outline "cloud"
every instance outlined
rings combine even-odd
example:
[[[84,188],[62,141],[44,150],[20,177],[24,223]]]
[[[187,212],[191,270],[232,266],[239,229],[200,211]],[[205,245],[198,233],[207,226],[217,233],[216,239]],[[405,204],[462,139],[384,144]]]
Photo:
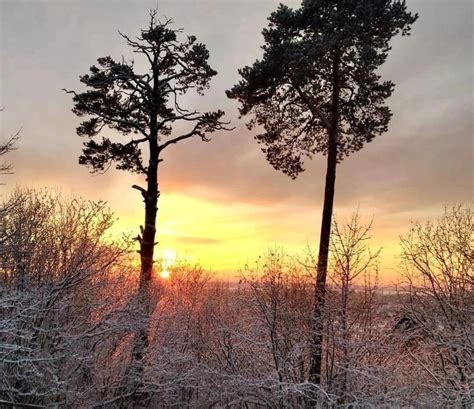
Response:
[[[180,243],[187,245],[201,245],[218,244],[222,242],[222,241],[217,239],[211,238],[198,237],[184,236],[175,236],[175,238],[179,244]]]
[[[205,97],[189,96],[183,100],[187,105],[205,110],[224,109],[236,130],[212,135],[212,142],[193,140],[168,149],[160,174],[160,199],[161,225],[166,225],[171,217],[184,221],[175,240],[186,247],[221,246],[225,241],[231,243],[225,253],[228,260],[237,257],[235,247],[275,244],[273,240],[286,241],[291,245],[304,243],[308,238],[316,238],[324,190],[325,158],[319,155],[306,163],[306,171],[293,181],[271,167],[242,119],[238,118],[237,103],[226,98],[225,91],[240,79],[236,70],[261,56],[261,31],[270,12],[277,7],[279,0],[255,1],[199,1],[160,1],[160,12],[174,18],[177,27],[183,27],[185,34],[194,34],[209,47],[211,64],[219,73]],[[472,2],[468,0],[446,1],[410,0],[407,7],[420,13],[411,36],[394,38],[388,61],[381,71],[383,77],[396,82],[396,90],[389,103],[394,114],[389,130],[338,166],[335,211],[342,216],[357,208],[367,216],[374,215],[381,235],[395,242],[411,219],[436,214],[447,203],[472,201],[474,184],[473,105]],[[23,2],[5,0],[0,3],[0,55],[1,59],[0,104],[9,107],[0,117],[2,136],[23,126],[19,149],[10,156],[17,172],[6,180],[8,190],[17,185],[51,186],[86,197],[107,199],[119,217],[126,217],[134,227],[142,217],[142,202],[130,185],[142,182],[138,177],[114,170],[103,176],[92,176],[76,162],[83,142],[74,132],[80,120],[71,113],[72,101],[60,88],[79,88],[79,78],[100,55],[131,56],[116,30],[134,35],[147,23],[147,11],[156,6],[156,1],[114,1],[112,15],[110,2]],[[181,215],[167,209],[166,200],[171,195],[202,200],[210,210],[202,221],[189,199],[189,208],[180,207]],[[300,0],[285,1],[289,6],[299,6]],[[194,231],[185,231],[192,221]]]

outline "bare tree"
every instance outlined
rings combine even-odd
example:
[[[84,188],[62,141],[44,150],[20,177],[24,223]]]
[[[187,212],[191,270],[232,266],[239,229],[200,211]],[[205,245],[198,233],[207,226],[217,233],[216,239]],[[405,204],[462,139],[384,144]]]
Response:
[[[0,270],[2,274],[0,288],[0,399],[15,404],[66,405],[97,401],[101,395],[101,377],[105,369],[97,365],[111,353],[108,344],[117,334],[117,328],[112,319],[113,312],[123,304],[122,298],[133,289],[127,288],[126,274],[130,271],[123,262],[129,249],[107,239],[107,233],[114,219],[103,202],[66,201],[57,195],[29,190],[15,192],[4,207],[10,210],[1,217]]]
[[[21,129],[15,133],[7,138],[6,141],[0,144],[0,156],[3,156],[12,151],[16,149],[16,144],[20,136]],[[3,161],[0,165],[0,174],[11,174],[13,165],[11,163]],[[3,107],[0,112],[5,111]]]
[[[249,289],[244,298],[249,318],[248,327],[252,330],[245,336],[253,338],[254,355],[260,357],[254,376],[256,380],[255,385],[259,386],[254,393],[262,405],[282,407],[302,407],[310,401],[313,405],[320,390],[305,382],[308,371],[308,342],[311,325],[311,302],[313,293],[312,272],[285,254],[281,249],[274,249],[256,262],[255,266],[246,268],[243,273],[243,282]]]
[[[437,401],[439,406],[447,407],[456,406],[466,408],[471,407],[474,397],[474,380],[472,376],[474,372],[474,331],[473,327],[474,307],[474,217],[470,207],[458,205],[446,210],[436,221],[424,223],[414,223],[408,234],[401,238],[402,254],[407,273],[408,285],[405,310],[411,320],[410,331],[405,331],[405,336],[414,339],[415,347],[406,351],[407,355],[419,369],[428,375],[424,383],[417,383],[418,387],[427,390],[428,401]]]
[[[325,369],[326,379],[325,386],[329,394],[333,396],[336,403],[341,406],[359,403],[363,400],[361,389],[367,384],[374,383],[374,379],[367,379],[375,366],[370,363],[370,358],[373,353],[374,340],[372,332],[374,328],[374,319],[376,312],[376,294],[378,279],[378,258],[381,250],[372,252],[369,245],[372,223],[363,225],[357,212],[347,221],[340,222],[336,219],[333,221],[330,254],[331,255],[329,276],[328,301],[325,311],[326,323],[326,336]]]

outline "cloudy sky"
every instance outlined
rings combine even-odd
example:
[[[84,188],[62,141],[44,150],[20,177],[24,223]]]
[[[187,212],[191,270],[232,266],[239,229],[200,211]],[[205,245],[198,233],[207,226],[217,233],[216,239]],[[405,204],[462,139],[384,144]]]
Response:
[[[239,80],[237,69],[252,62],[261,55],[262,38],[260,33],[270,12],[278,6],[279,0],[183,0],[163,1],[67,0],[45,1],[0,0],[0,106],[7,106],[0,118],[0,135],[6,137],[22,127],[19,149],[9,156],[15,165],[15,174],[5,178],[6,185],[1,187],[4,196],[17,186],[56,188],[68,195],[107,200],[119,219],[115,231],[136,231],[143,218],[142,204],[138,194],[129,187],[141,179],[115,170],[101,176],[93,175],[77,163],[82,141],[74,132],[79,120],[71,112],[71,98],[60,89],[79,89],[79,78],[99,56],[132,57],[116,30],[133,35],[148,24],[148,10],[158,5],[160,14],[171,17],[186,34],[195,34],[210,50],[210,63],[218,72],[205,98],[188,97],[189,105],[208,110],[223,109],[236,128],[233,132],[214,134],[212,142],[188,141],[167,150],[161,173],[158,227],[159,252],[188,258],[230,278],[237,276],[237,270],[273,246],[282,246],[289,253],[300,257],[308,246],[317,248],[326,161],[320,155],[306,165],[306,171],[293,181],[270,166],[237,112],[238,104],[225,98],[225,91]],[[445,204],[473,202],[473,4],[471,0],[408,0],[409,9],[421,14],[410,36],[393,39],[391,55],[380,73],[398,85],[389,103],[394,114],[389,131],[339,165],[336,192],[336,215],[344,219],[358,208],[364,220],[374,219],[373,247],[383,247],[382,276],[386,282],[396,280],[398,236],[407,231],[411,220],[425,220],[441,213]],[[286,4],[297,7],[300,1],[286,0]]]

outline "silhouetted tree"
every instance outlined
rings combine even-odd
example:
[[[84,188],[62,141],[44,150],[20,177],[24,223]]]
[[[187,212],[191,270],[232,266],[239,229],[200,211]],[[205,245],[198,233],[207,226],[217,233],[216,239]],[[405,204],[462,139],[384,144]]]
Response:
[[[20,129],[14,134],[9,136],[6,141],[0,144],[0,156],[3,156],[8,153],[16,149],[15,145],[18,140],[20,136]],[[7,162],[2,162],[0,165],[0,174],[11,174],[13,165]],[[0,108],[0,112],[4,112],[4,108]]]
[[[327,156],[327,169],[317,271],[310,376],[312,382],[319,383],[321,371],[322,315],[325,299],[327,267],[337,163],[386,130],[392,113],[384,102],[393,93],[394,85],[391,81],[382,81],[377,72],[378,67],[384,63],[390,50],[389,41],[396,33],[409,34],[411,24],[417,19],[417,15],[408,12],[404,1],[384,0],[303,0],[301,9],[294,10],[282,4],[269,18],[269,25],[263,32],[265,42],[263,59],[238,71],[243,79],[227,93],[228,97],[238,99],[242,105],[240,109],[241,115],[253,114],[248,127],[262,126],[264,131],[255,137],[264,146],[263,150],[272,166],[293,178],[303,171],[303,158],[319,153]]]
[[[143,73],[136,72],[133,61],[116,61],[108,56],[97,59],[98,65],[90,67],[90,73],[79,77],[89,90],[83,92],[65,91],[74,95],[74,106],[73,111],[76,115],[89,117],[77,128],[77,135],[89,138],[84,144],[83,154],[79,157],[79,163],[90,167],[95,172],[105,172],[113,162],[118,169],[145,175],[147,184],[145,188],[136,185],[132,186],[141,192],[145,205],[145,222],[137,238],[140,244],[141,269],[140,288],[144,287],[151,278],[156,230],[157,201],[160,194],[158,186],[158,168],[163,151],[171,145],[196,136],[208,142],[207,134],[224,128],[224,123],[220,121],[224,111],[201,112],[185,109],[181,104],[180,98],[190,90],[194,90],[201,95],[208,88],[211,78],[218,73],[208,65],[209,53],[204,44],[198,42],[193,35],[182,41],[177,38],[181,30],[171,29],[171,20],[160,21],[156,16],[156,11],[152,11],[149,27],[134,39],[120,33],[132,50],[143,57],[148,69]],[[94,139],[107,127],[126,137],[126,142],[116,142],[105,136],[100,140]],[[189,124],[189,130],[176,135],[172,128],[178,123]],[[145,149],[147,159],[141,157]]]
[[[76,115],[89,117],[77,128],[77,135],[88,138],[78,162],[89,167],[95,172],[104,172],[114,163],[118,169],[146,175],[146,187],[132,185],[142,193],[145,205],[145,220],[137,239],[140,245],[141,266],[139,292],[145,315],[152,314],[148,288],[152,275],[156,228],[157,203],[160,193],[158,185],[158,169],[164,150],[172,145],[196,136],[208,142],[208,134],[226,127],[220,120],[225,113],[220,110],[213,112],[202,112],[183,108],[181,97],[193,89],[201,96],[209,86],[211,78],[218,73],[208,65],[209,53],[204,44],[197,42],[195,35],[181,41],[178,36],[182,30],[171,29],[171,19],[159,21],[156,10],[150,13],[150,25],[135,39],[120,33],[135,53],[143,57],[148,69],[142,73],[136,72],[133,61],[115,61],[109,56],[100,58],[90,69],[90,73],[79,77],[89,90],[80,93],[64,90],[73,95],[74,106],[73,111]],[[143,327],[136,334],[130,373],[137,381],[132,388],[131,398],[136,402],[142,382],[143,357],[148,344],[147,328]],[[100,140],[95,139],[107,127],[126,137],[126,142],[116,142],[105,136]],[[183,124],[178,134],[174,129],[177,123]],[[142,156],[145,150],[146,160]]]

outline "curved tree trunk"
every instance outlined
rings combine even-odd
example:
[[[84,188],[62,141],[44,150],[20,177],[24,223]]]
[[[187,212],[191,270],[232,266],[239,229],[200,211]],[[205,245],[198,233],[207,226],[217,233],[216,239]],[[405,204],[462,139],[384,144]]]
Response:
[[[332,104],[331,127],[328,132],[328,148],[327,167],[320,239],[315,291],[315,295],[313,317],[313,321],[309,375],[309,381],[317,385],[321,384],[322,351],[324,322],[323,321],[326,291],[326,282],[330,239],[336,178],[337,154],[337,137],[339,118],[339,61],[340,57],[338,51],[335,51],[333,65],[333,87]]]

